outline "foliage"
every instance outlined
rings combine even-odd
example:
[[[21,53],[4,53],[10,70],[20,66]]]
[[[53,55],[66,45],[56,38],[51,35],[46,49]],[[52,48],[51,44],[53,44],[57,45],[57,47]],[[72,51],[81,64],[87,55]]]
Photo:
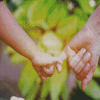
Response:
[[[58,56],[61,52],[64,47],[74,36],[78,31],[82,29],[83,25],[85,24],[87,20],[89,15],[95,10],[96,5],[95,7],[91,7],[89,3],[89,0],[74,0],[78,2],[79,6],[78,6],[73,2],[63,2],[60,0],[24,0],[20,8],[17,4],[18,8],[13,12],[14,17],[16,18],[18,22],[21,26],[27,33],[36,43],[38,47],[42,51],[50,54],[53,56]],[[67,100],[68,98],[69,93],[67,89],[67,85],[65,84],[65,80],[66,82],[68,76],[66,60],[64,63],[62,72],[59,74],[55,68],[55,70],[54,75],[50,78],[46,79],[48,80],[44,82],[41,81],[29,60],[16,52],[11,47],[7,46],[5,52],[5,54],[10,54],[11,56],[10,55],[11,62],[18,64],[23,63],[24,61],[25,65],[21,72],[20,78],[18,84],[19,89],[22,96],[26,98],[26,100],[33,100],[35,99],[37,94],[40,92],[39,97],[40,100],[45,100],[45,99],[49,93],[50,95],[52,100],[59,100],[59,96],[61,96],[63,100]],[[85,92],[88,95],[95,99],[100,99],[100,91],[99,87],[96,82],[93,79],[92,81],[88,86]],[[98,67],[94,75],[96,77],[100,77],[100,68]],[[70,8],[69,4],[72,4],[72,7]],[[97,1],[98,5],[100,1]]]

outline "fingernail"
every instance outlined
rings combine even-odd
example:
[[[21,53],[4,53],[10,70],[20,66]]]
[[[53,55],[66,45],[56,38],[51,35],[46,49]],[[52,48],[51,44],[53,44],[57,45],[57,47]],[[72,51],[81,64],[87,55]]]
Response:
[[[59,64],[57,64],[57,67],[59,74],[62,70],[62,66]]]
[[[85,53],[86,51],[86,49],[82,48],[82,52]]]
[[[91,55],[88,51],[87,53],[87,57],[90,57]]]
[[[84,84],[82,88],[83,91],[85,91],[86,87],[88,83],[87,84],[87,79],[86,81],[85,79]]]
[[[80,76],[76,76],[76,77],[79,81]]]
[[[71,62],[72,64],[71,63],[72,67],[73,68],[74,68],[77,62],[77,60],[73,60],[75,61]]]
[[[90,65],[91,64],[87,63],[85,68],[87,69],[85,70],[89,70],[90,69]]]
[[[49,69],[51,71],[55,70],[54,69],[54,65],[51,65]]]

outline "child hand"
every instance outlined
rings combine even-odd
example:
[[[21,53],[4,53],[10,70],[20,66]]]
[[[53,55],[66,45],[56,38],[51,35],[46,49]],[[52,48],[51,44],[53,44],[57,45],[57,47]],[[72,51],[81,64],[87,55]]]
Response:
[[[52,76],[54,71],[55,65],[55,63],[58,71],[59,72],[61,72],[62,60],[60,58],[56,57],[52,57],[51,55],[41,52],[42,53],[38,53],[38,55],[34,57],[31,61],[35,70],[36,70],[38,74],[41,79],[45,80],[48,78],[46,77],[51,77]]]

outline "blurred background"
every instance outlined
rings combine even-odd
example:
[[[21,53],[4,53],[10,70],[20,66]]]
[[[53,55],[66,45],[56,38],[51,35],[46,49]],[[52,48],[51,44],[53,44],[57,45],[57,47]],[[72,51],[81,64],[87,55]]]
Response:
[[[6,5],[10,10],[20,25],[25,31],[33,40],[36,44],[40,50],[53,56],[57,56],[60,54],[64,47],[82,28],[87,21],[90,15],[93,13],[100,3],[100,0],[3,0]],[[55,70],[54,75],[50,78],[47,79],[47,81],[42,81],[38,76],[36,72],[33,68],[31,62],[26,58],[19,54],[10,47],[5,44],[4,42],[0,41],[0,100],[9,100],[11,96],[23,97],[26,100],[85,100],[100,100],[100,65],[99,60],[97,68],[95,72],[92,80],[83,93],[80,88],[80,82],[76,80],[75,76],[72,70],[70,70],[68,66],[66,60],[63,64],[63,69],[61,73],[59,74],[55,68]]]

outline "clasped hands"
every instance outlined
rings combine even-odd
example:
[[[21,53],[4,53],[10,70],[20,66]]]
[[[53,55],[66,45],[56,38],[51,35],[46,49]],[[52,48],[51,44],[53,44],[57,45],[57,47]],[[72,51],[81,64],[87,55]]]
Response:
[[[77,79],[81,81],[81,87],[83,91],[84,91],[87,85],[88,85],[92,78],[94,72],[97,66],[100,52],[100,48],[99,37],[100,37],[93,27],[89,24],[86,24],[82,29],[65,47],[61,54],[60,53],[59,57],[52,57],[51,55],[43,53],[42,52],[37,55],[39,56],[34,57],[31,61],[34,67],[34,68],[37,72],[41,79],[45,80],[48,78],[46,77],[51,77],[53,75],[54,71],[55,63],[56,65],[56,67],[59,73],[60,72],[62,71],[62,65],[64,60],[67,59],[69,67],[75,72],[76,76]]]

